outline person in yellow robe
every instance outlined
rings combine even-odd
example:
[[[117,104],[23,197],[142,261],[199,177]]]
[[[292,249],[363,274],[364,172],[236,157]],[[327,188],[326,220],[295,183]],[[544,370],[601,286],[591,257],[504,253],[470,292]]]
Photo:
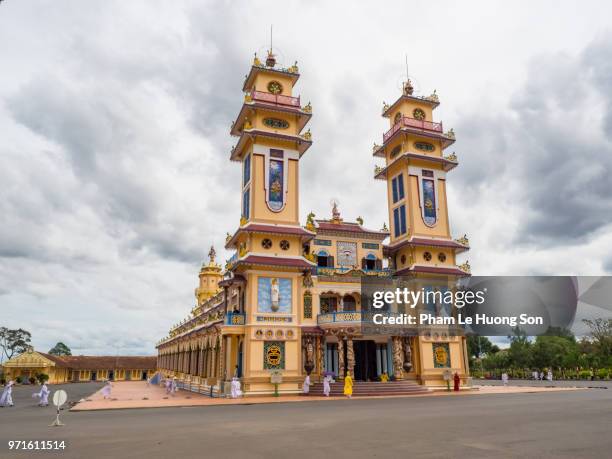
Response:
[[[352,396],[353,390],[353,380],[350,373],[348,371],[344,380],[344,395],[345,395],[349,398],[353,397]]]
[[[382,372],[384,373],[380,376],[380,381],[385,383],[389,381],[389,377],[387,373],[386,372]]]

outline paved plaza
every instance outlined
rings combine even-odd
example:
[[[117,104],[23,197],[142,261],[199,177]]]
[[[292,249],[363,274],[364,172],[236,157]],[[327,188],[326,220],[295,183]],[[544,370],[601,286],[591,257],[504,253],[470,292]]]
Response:
[[[304,403],[243,404],[234,406],[208,406],[62,412],[65,427],[53,428],[47,426],[54,418],[54,408],[37,408],[31,396],[32,388],[18,387],[15,391],[16,408],[0,408],[0,458],[9,457],[129,458],[208,457],[214,458],[359,457],[493,458],[502,457],[540,458],[563,457],[569,458],[608,457],[611,449],[612,389],[594,389],[477,395],[383,398],[313,401]],[[68,447],[61,453],[36,452],[8,452],[7,440],[64,439]],[[101,386],[94,384],[72,384],[65,387],[73,400],[88,396]]]

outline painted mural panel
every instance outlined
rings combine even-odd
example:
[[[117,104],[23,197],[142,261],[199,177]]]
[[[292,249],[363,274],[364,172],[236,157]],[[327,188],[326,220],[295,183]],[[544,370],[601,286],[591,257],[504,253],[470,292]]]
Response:
[[[350,267],[357,266],[357,243],[353,242],[337,241],[337,256],[339,265],[345,267]]]
[[[284,171],[284,165],[283,161],[273,160],[269,160],[269,176],[268,205],[272,211],[278,211],[282,209],[283,205],[284,189],[283,191]]]
[[[284,313],[291,313],[292,295],[292,284],[291,279],[281,278],[260,277],[258,280],[258,312],[263,313],[271,313],[275,312]]]
[[[436,223],[436,212],[435,189],[435,185],[434,180],[428,179],[422,179],[423,191],[423,214],[424,222],[428,225],[432,225]]]

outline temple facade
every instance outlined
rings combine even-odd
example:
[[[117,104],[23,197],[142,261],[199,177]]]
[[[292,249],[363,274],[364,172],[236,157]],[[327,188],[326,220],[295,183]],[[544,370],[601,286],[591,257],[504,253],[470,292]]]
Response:
[[[455,288],[456,280],[469,275],[469,264],[457,265],[457,255],[469,248],[467,237],[452,239],[448,217],[445,175],[458,165],[456,155],[443,153],[455,140],[453,131],[443,132],[442,123],[432,121],[434,110],[439,104],[438,95],[416,96],[409,79],[394,104],[384,104],[382,115],[390,121],[381,145],[374,144],[373,156],[384,159],[384,166],[376,166],[374,178],[386,181],[389,223],[378,230],[365,228],[361,216],[354,221],[344,221],[336,202],[328,219],[318,219],[310,212],[303,226],[300,222],[299,162],[312,145],[311,131],[306,126],[312,115],[311,103],[303,104],[293,89],[300,76],[297,65],[280,69],[271,50],[263,62],[256,56],[243,85],[244,101],[229,133],[238,139],[229,158],[241,166],[241,220],[233,232],[226,235],[225,248],[235,252],[222,269],[217,263],[214,248],[200,271],[195,306],[188,317],[171,328],[169,335],[158,342],[158,369],[166,376],[177,376],[182,387],[201,392],[227,393],[231,378],[239,378],[246,395],[299,392],[306,373],[316,382],[328,371],[340,379],[350,372],[357,381],[377,381],[385,372],[393,380],[411,380],[423,386],[444,386],[449,374],[459,374],[465,384],[469,375],[465,337],[431,327],[412,336],[387,332],[369,334],[362,324],[371,321],[372,313],[362,302],[362,283],[367,279],[410,278],[425,289],[445,290]],[[438,304],[423,304],[418,307],[435,315],[454,315],[454,308]]]

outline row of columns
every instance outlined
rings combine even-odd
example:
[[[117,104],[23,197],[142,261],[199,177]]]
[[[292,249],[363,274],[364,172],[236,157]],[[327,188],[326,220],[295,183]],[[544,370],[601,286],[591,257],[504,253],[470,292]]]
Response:
[[[223,344],[217,343],[216,347],[211,347],[170,352],[159,356],[159,368],[169,371],[207,378],[210,377],[219,377],[223,376],[222,371],[223,368],[224,354]]]

